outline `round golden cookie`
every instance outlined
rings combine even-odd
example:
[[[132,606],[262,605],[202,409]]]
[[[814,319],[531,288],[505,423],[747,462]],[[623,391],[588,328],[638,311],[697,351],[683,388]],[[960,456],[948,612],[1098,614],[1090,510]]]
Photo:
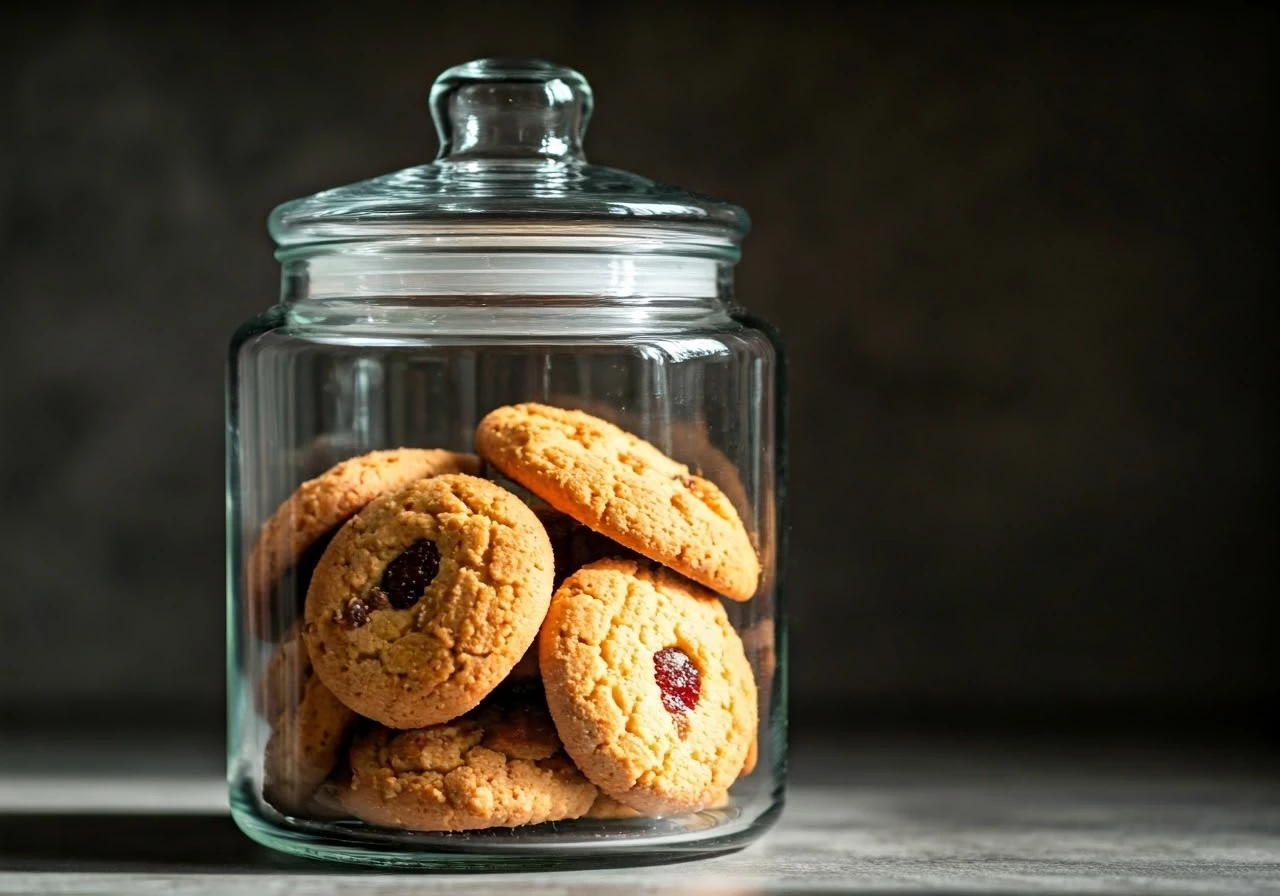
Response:
[[[308,677],[298,704],[285,709],[278,717],[264,752],[264,798],[284,814],[293,815],[306,813],[310,799],[336,766],[346,737],[357,716],[333,695],[317,676]]]
[[[565,748],[587,777],[609,796],[648,815],[680,814],[710,807],[722,797],[742,769],[757,723],[756,687],[740,641],[729,622],[723,606],[713,593],[666,569],[634,561],[602,559],[572,574],[555,594],[539,638],[539,658],[548,705]]]
[[[547,534],[531,510],[503,488],[471,475],[447,474],[417,481],[373,501],[338,532],[315,570],[306,600],[304,634],[315,671],[340,700],[362,715],[393,728],[415,728],[447,721],[472,709],[505,678],[534,641],[552,593],[553,557]]]
[[[343,461],[298,487],[264,523],[247,562],[247,619],[251,634],[262,638],[272,632],[273,619],[293,610],[276,606],[272,594],[283,577],[296,568],[298,593],[305,593],[310,568],[319,557],[325,543],[337,528],[374,498],[420,478],[451,472],[478,473],[480,460],[472,455],[433,449],[402,448],[376,451]]]
[[[379,727],[357,739],[350,750],[351,782],[341,797],[350,814],[372,824],[426,831],[451,831],[518,826],[581,817],[592,805],[598,792],[565,755],[545,708],[523,702],[513,705],[491,702],[453,722],[407,731],[395,731]]]
[[[494,466],[556,508],[630,549],[661,563],[736,601],[749,599],[757,588],[761,568],[750,538],[734,506],[715,484],[691,473],[688,467],[666,456],[654,446],[601,419],[582,412],[529,403],[498,408],[484,417],[476,430],[476,449]]]

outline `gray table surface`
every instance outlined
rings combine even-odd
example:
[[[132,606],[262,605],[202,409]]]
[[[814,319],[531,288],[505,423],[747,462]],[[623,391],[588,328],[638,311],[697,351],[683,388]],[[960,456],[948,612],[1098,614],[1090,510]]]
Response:
[[[92,746],[6,736],[0,743],[0,893],[149,893],[386,894],[523,892],[527,894],[857,892],[948,893],[1280,893],[1280,774],[1266,754],[1206,749],[1192,752],[1129,746],[1076,748],[861,739],[804,743],[792,747],[792,784],[784,819],[755,846],[721,858],[639,869],[486,875],[372,873],[274,855],[243,838],[229,819],[217,753],[188,745],[99,740]]]

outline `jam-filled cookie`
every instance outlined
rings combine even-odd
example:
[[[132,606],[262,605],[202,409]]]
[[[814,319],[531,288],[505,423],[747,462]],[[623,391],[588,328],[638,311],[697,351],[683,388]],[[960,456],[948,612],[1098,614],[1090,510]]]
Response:
[[[757,725],[757,690],[740,641],[729,622],[723,606],[713,593],[666,569],[651,564],[625,560],[601,560],[573,573],[555,593],[539,638],[539,658],[548,705],[565,748],[586,776],[610,797],[647,815],[666,815],[699,810],[716,804],[741,772]]]
[[[749,535],[732,503],[713,482],[691,473],[688,467],[664,455],[659,449],[608,422],[583,412],[529,403],[494,409],[478,424],[476,448],[494,466],[557,509],[636,552],[665,565],[736,601],[749,599],[758,587],[760,564]]]
[[[530,509],[501,486],[466,474],[448,474],[420,480],[373,501],[338,531],[315,570],[306,600],[304,634],[315,672],[341,701],[362,715],[393,728],[416,728],[448,721],[473,708],[506,677],[534,641],[552,594],[553,558],[546,531]]]
[[[592,806],[598,792],[565,755],[545,707],[523,699],[512,704],[497,699],[454,721],[401,732],[378,727],[355,739],[350,752],[351,782],[340,798],[349,813],[369,823],[425,831],[453,831],[526,825],[580,817]]]
[[[296,611],[300,596],[305,595],[311,573],[333,534],[342,524],[374,498],[423,477],[452,472],[477,473],[481,464],[476,456],[441,450],[401,448],[373,452],[345,460],[298,487],[265,522],[247,560],[247,620],[253,636],[270,637],[275,625],[286,621]]]

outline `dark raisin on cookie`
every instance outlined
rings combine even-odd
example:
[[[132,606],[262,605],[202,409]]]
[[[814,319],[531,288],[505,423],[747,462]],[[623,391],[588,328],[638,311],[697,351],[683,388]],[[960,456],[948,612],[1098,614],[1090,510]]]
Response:
[[[426,589],[439,573],[440,561],[440,552],[435,542],[428,539],[420,539],[412,544],[386,567],[380,583],[380,592],[384,593],[392,608],[406,609],[416,604]]]

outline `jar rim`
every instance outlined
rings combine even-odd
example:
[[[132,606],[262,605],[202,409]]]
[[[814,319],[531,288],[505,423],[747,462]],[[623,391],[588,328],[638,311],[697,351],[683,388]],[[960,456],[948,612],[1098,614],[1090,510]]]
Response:
[[[303,277],[308,302],[339,299],[470,296],[545,296],[610,299],[711,299],[720,295],[719,265],[713,260],[699,257],[655,256],[624,253],[506,252],[494,255],[435,251],[426,253],[382,253],[360,256],[332,252],[286,263],[285,271]]]
[[[644,255],[700,258],[733,264],[741,258],[740,243],[717,229],[663,221],[623,222],[614,220],[589,223],[547,217],[540,220],[499,219],[427,220],[387,219],[367,222],[355,233],[342,222],[312,221],[297,241],[280,244],[275,254],[281,263],[336,254],[368,257],[385,255],[438,253],[487,255],[528,252],[560,252],[570,254]]]

